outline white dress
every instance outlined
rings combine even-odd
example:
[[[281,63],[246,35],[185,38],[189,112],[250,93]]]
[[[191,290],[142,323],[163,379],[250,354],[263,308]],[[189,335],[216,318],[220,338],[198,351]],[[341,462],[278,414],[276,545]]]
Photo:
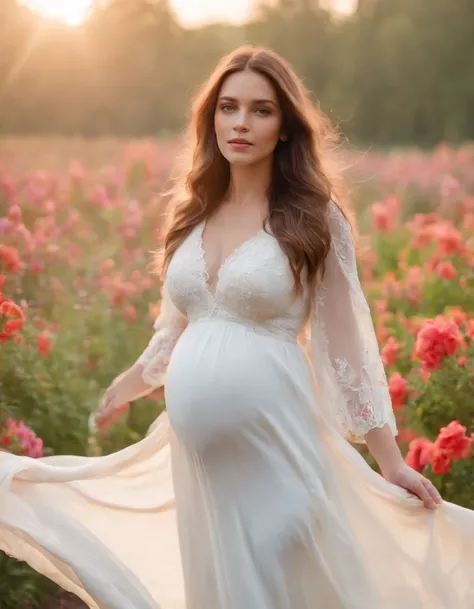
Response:
[[[92,609],[470,609],[474,608],[474,512],[446,502],[434,512],[424,508],[420,500],[388,482],[371,469],[344,436],[357,440],[370,429],[388,424],[396,432],[384,373],[368,308],[359,285],[350,230],[334,203],[328,211],[333,237],[324,283],[318,288],[308,351],[296,341],[304,313],[305,297],[294,297],[289,263],[275,238],[262,230],[235,250],[221,267],[215,289],[209,289],[200,223],[179,247],[168,270],[162,311],[155,324],[156,332],[139,361],[145,366],[144,377],[154,387],[165,383],[167,411],[158,418],[144,439],[114,454],[99,457],[57,456],[34,460],[0,453],[0,547],[82,598]]]

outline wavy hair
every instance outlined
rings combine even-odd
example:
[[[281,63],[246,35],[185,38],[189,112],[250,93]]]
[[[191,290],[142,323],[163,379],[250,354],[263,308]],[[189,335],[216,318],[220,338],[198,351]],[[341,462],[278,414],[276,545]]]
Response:
[[[228,190],[230,179],[230,166],[218,148],[214,127],[214,115],[220,90],[227,77],[237,72],[251,70],[263,76],[273,85],[282,112],[282,131],[288,136],[285,142],[279,141],[274,151],[272,177],[268,194],[269,208],[265,222],[287,256],[294,279],[294,290],[297,295],[303,294],[302,271],[306,269],[306,279],[312,296],[319,273],[324,273],[324,263],[331,241],[326,212],[330,200],[334,200],[346,217],[347,190],[335,161],[339,135],[325,117],[315,106],[301,81],[287,62],[275,52],[261,47],[243,46],[222,58],[209,78],[200,88],[192,106],[192,115],[187,134],[186,157],[174,179],[174,185],[168,193],[172,195],[170,220],[164,236],[164,247],[155,253],[155,270],[163,281],[174,252],[196,225],[207,218],[219,205]]]

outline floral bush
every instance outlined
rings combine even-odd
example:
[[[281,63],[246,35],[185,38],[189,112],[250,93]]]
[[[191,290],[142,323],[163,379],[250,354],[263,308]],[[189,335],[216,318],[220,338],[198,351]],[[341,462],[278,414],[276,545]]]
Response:
[[[69,158],[67,151],[42,156],[34,153],[40,145],[8,142],[8,157],[0,158],[0,449],[35,458],[56,454],[100,454],[116,450],[141,438],[164,404],[157,396],[137,402],[106,437],[90,437],[88,419],[111,380],[132,364],[148,342],[159,307],[158,281],[149,272],[149,252],[154,249],[161,211],[156,194],[165,189],[178,142],[84,143],[79,158]],[[349,175],[353,183],[360,236],[358,250],[360,276],[370,304],[400,432],[397,439],[408,463],[431,478],[446,499],[474,509],[474,390],[474,147],[452,149],[442,144],[432,152],[408,151],[348,155]],[[51,586],[24,566],[0,556],[0,597],[4,607],[37,606]],[[114,165],[101,163],[105,156],[114,156]],[[375,466],[369,454],[364,454],[370,464]]]
[[[474,509],[474,452],[472,448],[474,427],[474,178],[472,170],[473,148],[453,151],[441,146],[426,162],[438,171],[430,175],[418,162],[416,174],[398,158],[397,163],[399,175],[391,175],[391,189],[388,195],[366,205],[362,213],[370,230],[364,247],[360,249],[359,260],[365,288],[370,301],[382,356],[389,382],[389,388],[400,429],[399,442],[404,452],[407,463],[433,480],[445,499]],[[413,201],[414,209],[423,197],[424,212],[412,213],[407,201]]]

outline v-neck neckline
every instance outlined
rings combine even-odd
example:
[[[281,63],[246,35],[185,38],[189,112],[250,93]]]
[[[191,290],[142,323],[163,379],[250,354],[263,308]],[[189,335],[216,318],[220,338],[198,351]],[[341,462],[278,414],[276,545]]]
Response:
[[[223,271],[235,256],[242,251],[245,247],[259,238],[261,234],[266,232],[263,226],[256,232],[252,234],[233,249],[222,261],[217,270],[215,280],[214,288],[212,291],[209,282],[209,268],[206,258],[208,253],[204,244],[204,239],[203,237],[207,222],[206,219],[201,221],[199,225],[198,236],[200,256],[204,274],[204,286],[206,291],[211,298],[215,300],[218,294]]]

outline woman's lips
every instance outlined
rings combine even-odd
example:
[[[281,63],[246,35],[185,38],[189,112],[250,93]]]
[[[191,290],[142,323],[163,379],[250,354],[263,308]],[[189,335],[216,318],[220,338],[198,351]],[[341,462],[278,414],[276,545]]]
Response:
[[[248,148],[252,146],[252,144],[248,142],[230,141],[229,144],[233,149],[238,150],[243,150]]]

